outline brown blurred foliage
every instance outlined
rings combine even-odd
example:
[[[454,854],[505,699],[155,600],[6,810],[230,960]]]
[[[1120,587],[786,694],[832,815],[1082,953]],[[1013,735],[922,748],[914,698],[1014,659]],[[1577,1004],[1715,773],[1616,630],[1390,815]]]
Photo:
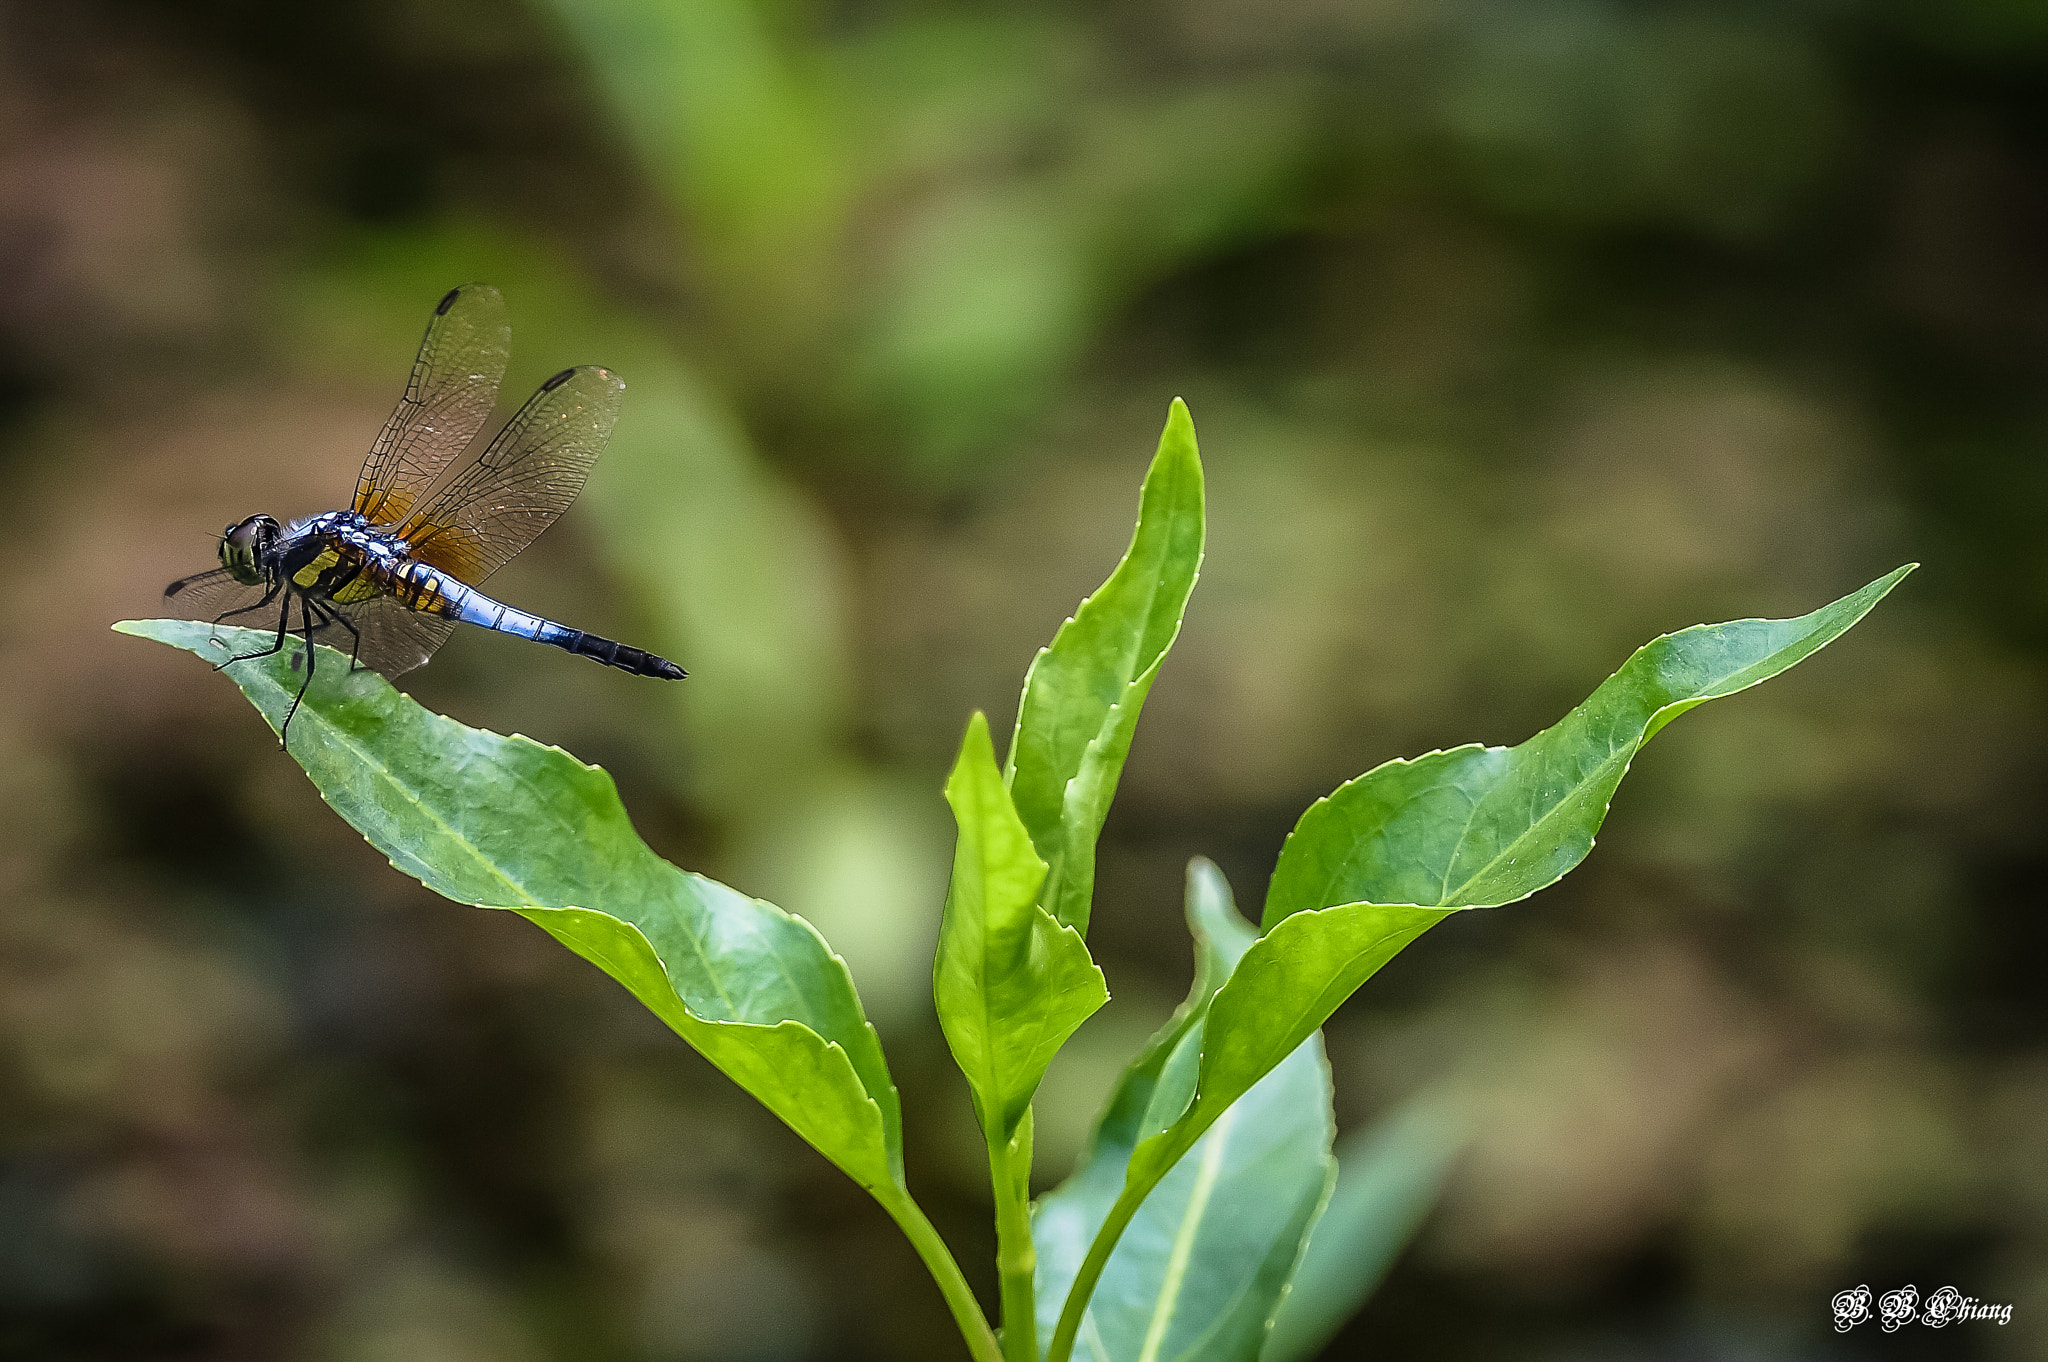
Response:
[[[1421,1243],[1331,1356],[1728,1359],[1866,1356],[1827,1327],[1835,1290],[1913,1282],[2016,1305],[2012,1322],[1893,1341],[1941,1358],[2038,1358],[2048,1346],[2048,1004],[2037,975],[2048,632],[2048,10],[1994,0],[1696,4],[1574,0],[1151,0],[1127,5],[445,0],[265,7],[241,0],[8,0],[0,10],[0,1356],[31,1358],[779,1359],[959,1356],[938,1296],[879,1212],[608,983],[519,921],[434,900],[341,826],[222,678],[105,629],[208,561],[221,523],[338,505],[440,292],[475,277],[504,288],[515,319],[513,399],[563,364],[604,362],[629,381],[624,422],[582,505],[494,583],[521,605],[661,649],[695,673],[675,694],[502,638],[463,634],[406,688],[465,722],[534,734],[611,768],[644,834],[667,855],[806,914],[850,959],[905,1092],[913,1183],[981,1283],[991,1247],[977,1141],[924,991],[950,833],[937,786],[969,709],[1005,718],[1031,652],[1116,559],[1167,398],[1190,400],[1210,473],[1211,548],[1184,635],[1153,695],[1103,847],[1093,941],[1117,998],[1063,1056],[1040,1101],[1042,1175],[1062,1176],[1119,1064],[1186,982],[1180,867],[1211,854],[1253,909],[1282,835],[1310,799],[1383,759],[1474,739],[1511,743],[1553,720],[1649,636],[1696,621],[1806,610],[1911,557],[1928,564],[1859,631],[1790,677],[1673,726],[1641,758],[1588,865],[1540,900],[1447,923],[1376,980],[1328,1028],[1347,1123],[1446,1079],[1482,1093],[1483,1135]]]

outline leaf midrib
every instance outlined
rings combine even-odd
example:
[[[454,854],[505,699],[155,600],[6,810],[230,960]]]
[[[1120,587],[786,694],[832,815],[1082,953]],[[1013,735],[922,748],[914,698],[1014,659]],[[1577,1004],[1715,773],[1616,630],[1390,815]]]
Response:
[[[1147,580],[1142,608],[1136,613],[1141,623],[1133,649],[1118,668],[1121,684],[1119,696],[1106,707],[1087,739],[1078,744],[1079,753],[1075,773],[1060,785],[1058,824],[1063,832],[1068,819],[1072,787],[1090,747],[1098,743],[1133,686],[1148,673],[1156,669],[1177,637],[1181,621],[1177,620],[1173,632],[1142,666],[1138,665],[1157,601],[1164,586],[1166,564],[1173,541],[1173,533],[1182,517],[1181,512],[1169,511],[1161,533],[1157,564],[1139,568]],[[1059,646],[1059,635],[1078,625],[1091,606],[1101,603],[1105,612],[1110,607],[1107,598],[1113,595],[1117,576],[1140,559],[1137,537],[1103,586],[1083,601],[1056,634],[1053,643],[1041,651],[1026,682],[1036,680],[1037,663]],[[1141,495],[1139,535],[1143,534],[1145,522]],[[1189,583],[1190,596],[1199,567],[1199,556],[1196,571]]]
[[[1117,672],[1119,687],[1117,698],[1107,704],[1083,740],[1076,744],[1075,772],[1061,783],[1059,821],[1063,826],[1068,819],[1074,784],[1085,764],[1088,751],[1100,742],[1104,734],[1113,728],[1113,720],[1136,682],[1158,665],[1171,645],[1171,639],[1142,667],[1137,667],[1137,654],[1143,652],[1142,632],[1131,655],[1121,659]],[[1140,618],[1148,622],[1162,584],[1159,572],[1153,572]],[[1069,626],[1078,625],[1080,618],[1103,596],[1107,595],[1115,577],[1113,573],[1111,583],[1083,602]]]
[[[1233,1106],[1222,1114],[1207,1133],[1213,1142],[1204,1150],[1195,1181],[1174,1240],[1148,1330],[1137,1362],[1156,1362],[1176,1310],[1197,1235],[1221,1171],[1237,1109]]]
[[[1564,810],[1578,794],[1597,783],[1619,761],[1624,770],[1642,744],[1638,739],[1613,752],[1592,769],[1592,774],[1567,788],[1539,817],[1531,821],[1525,830],[1459,884],[1455,893],[1445,891],[1436,907],[1463,907],[1468,887],[1483,878],[1504,861],[1511,860],[1525,844]],[[1525,898],[1537,891],[1532,889],[1517,898]],[[1455,847],[1450,862],[1456,863]],[[1475,804],[1473,818],[1477,814],[1479,805]]]
[[[311,712],[320,722],[320,726],[340,739],[343,745],[373,770],[390,788],[404,796],[409,805],[423,814],[446,833],[447,838],[469,855],[470,859],[508,887],[522,901],[501,906],[545,908],[581,905],[553,905],[542,903],[527,891],[523,883],[510,877],[475,844],[398,780],[391,767],[346,730],[339,726],[318,707]],[[258,673],[282,699],[283,692],[266,670]],[[322,789],[323,801],[333,802]]]
[[[979,1060],[991,1090],[984,1095],[984,1122],[999,1129],[1004,1124],[1008,1090],[1004,1065],[997,1056],[1007,1048],[998,1039],[998,1021],[993,1008],[993,972],[991,944],[996,935],[991,887],[998,871],[997,854],[989,829],[999,813],[977,779],[972,784],[973,805],[971,821],[976,830],[975,868],[979,891],[979,911],[965,914],[964,919],[974,927],[976,940],[970,953],[969,968],[980,1026],[978,1042]],[[1028,934],[1032,925],[1027,917],[1022,929]],[[1027,829],[1024,845],[1031,846]],[[1026,941],[1025,959],[1030,958]]]
[[[1591,773],[1565,790],[1514,839],[1459,884],[1455,894],[1445,890],[1437,907],[1461,906],[1468,888],[1514,855],[1582,792],[1597,783],[1618,761],[1624,770],[1643,744],[1641,734],[1649,732],[1664,713],[1681,706],[1711,698],[1723,698],[1720,688],[1737,678],[1760,670],[1814,635],[1808,634],[1748,665],[1724,673],[1713,680],[1659,706],[1642,722],[1636,738],[1613,751],[1592,769]],[[1476,802],[1467,827],[1485,800],[1501,787],[1497,786]],[[1447,864],[1455,864],[1458,846],[1463,846],[1463,833]]]

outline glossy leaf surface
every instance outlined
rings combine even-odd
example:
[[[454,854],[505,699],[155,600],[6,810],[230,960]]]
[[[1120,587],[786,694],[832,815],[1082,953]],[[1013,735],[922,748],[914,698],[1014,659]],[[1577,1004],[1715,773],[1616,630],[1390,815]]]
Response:
[[[1015,809],[996,764],[986,718],[975,713],[945,791],[959,827],[955,858],[934,969],[934,995],[945,1038],[975,1094],[978,1113],[990,1140],[1006,1141],[1014,1134],[1052,1058],[1076,1028],[1108,999],[1106,984],[1077,931],[1056,921],[1036,900],[1046,872]]]
[[[1092,897],[1095,845],[1129,751],[1142,704],[1176,635],[1200,568],[1205,537],[1203,476],[1191,416],[1176,398],[1142,490],[1139,520],[1126,555],[1104,585],[1087,598],[1034,660],[1026,680],[1005,773],[1016,808],[1049,872],[1040,899],[1059,921],[1086,933]]]
[[[814,930],[800,918],[661,860],[637,837],[607,773],[530,739],[478,730],[423,709],[372,671],[350,671],[347,655],[322,648],[316,676],[292,724],[290,749],[329,804],[404,872],[459,903],[516,910],[616,979],[702,1053],[863,1186],[901,1196],[900,1108],[878,1040],[863,1015],[849,974]],[[268,634],[177,620],[117,624],[117,630],[189,650],[210,661],[268,646]],[[275,730],[303,678],[287,651],[234,665],[228,672]]]
[[[1154,1189],[1119,1241],[1091,1298],[1077,1341],[1075,1356],[1145,1362],[1255,1360],[1334,1174],[1330,1076],[1319,1039],[1311,1038],[1253,1088]],[[1041,1335],[1050,1335],[1084,1255],[1125,1184],[1127,1160],[1141,1139],[1174,1120],[1189,1100],[1208,1004],[1254,939],[1253,929],[1235,910],[1220,871],[1199,859],[1189,868],[1188,917],[1197,942],[1197,977],[1188,999],[1119,1081],[1076,1174],[1040,1202],[1035,1215]]]

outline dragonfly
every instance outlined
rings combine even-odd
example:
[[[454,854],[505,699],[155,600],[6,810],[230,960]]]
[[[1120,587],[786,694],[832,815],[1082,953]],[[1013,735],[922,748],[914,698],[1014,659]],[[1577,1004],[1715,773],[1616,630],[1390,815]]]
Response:
[[[516,609],[485,594],[478,587],[558,518],[579,494],[616,421],[625,384],[605,367],[579,366],[552,375],[477,455],[457,465],[492,413],[509,359],[510,331],[501,294],[489,285],[471,284],[449,291],[434,308],[403,396],[368,453],[351,506],[283,523],[262,512],[224,528],[218,545],[219,567],[169,584],[164,597],[182,616],[216,624],[248,621],[277,631],[271,647],[230,658],[219,667],[275,654],[294,640],[303,641],[305,676],[280,728],[281,746],[315,672],[317,643],[348,651],[352,668],[371,668],[392,679],[424,664],[461,622],[539,642],[639,675],[677,681],[687,672],[662,656]]]

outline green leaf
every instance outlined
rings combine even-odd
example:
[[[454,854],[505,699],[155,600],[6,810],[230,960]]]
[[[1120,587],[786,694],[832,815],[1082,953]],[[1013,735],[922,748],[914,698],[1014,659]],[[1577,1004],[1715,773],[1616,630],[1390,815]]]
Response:
[[[1829,606],[1790,621],[1746,620],[1687,629],[1649,643],[1560,723],[1513,749],[1465,747],[1380,766],[1312,806],[1287,840],[1269,890],[1265,930],[1211,1006],[1196,1099],[1175,1129],[1142,1145],[1133,1156],[1133,1170],[1170,1166],[1203,1129],[1317,1029],[1354,990],[1409,943],[1454,911],[1510,903],[1554,882],[1586,856],[1616,786],[1644,742],[1679,713],[1778,675],[1848,630],[1913,568],[1909,564]]]
[[[1318,1039],[1311,1039],[1257,1085],[1150,1194],[1111,1256],[1083,1318],[1077,1351],[1081,1356],[1154,1361],[1256,1359],[1334,1174],[1329,1071]],[[1198,1054],[1208,1004],[1253,941],[1254,933],[1231,904],[1228,886],[1212,864],[1199,859],[1190,865],[1187,912],[1197,945],[1197,977],[1188,999],[1128,1070],[1113,1094],[1080,1166],[1067,1182],[1039,1202],[1034,1218],[1041,1332],[1049,1337],[1085,1254],[1122,1190],[1131,1151],[1146,1134],[1177,1117],[1192,1093],[1193,1066],[1176,1082],[1177,1060]]]
[[[1453,907],[1499,906],[1526,897],[1559,879],[1587,855],[1615,790],[1641,746],[1673,718],[1702,703],[1746,689],[1785,671],[1847,631],[1913,569],[1909,564],[1812,614],[1789,620],[1752,619],[1687,628],[1644,646],[1563,721],[1514,748],[1466,747],[1385,763],[1311,805],[1287,840],[1272,879],[1263,920],[1268,929],[1295,912],[1352,903],[1407,904]]]
[[[1059,629],[1050,645],[1038,653],[1027,676],[1005,773],[1018,814],[1049,871],[1039,900],[1060,921],[1086,934],[1092,897],[1095,845],[1129,750],[1142,704],[1177,633],[1201,564],[1204,539],[1203,478],[1192,421],[1184,404],[1176,398],[1143,487],[1139,518],[1130,547],[1112,575]]]
[[[945,791],[960,830],[934,970],[934,995],[945,1038],[975,1094],[978,1113],[991,1142],[1009,1142],[1053,1056],[1075,1029],[1108,999],[1106,984],[1077,931],[1056,921],[1036,900],[1046,872],[997,769],[985,715],[975,713]]]
[[[423,709],[372,671],[350,671],[347,655],[322,648],[316,674],[291,727],[290,749],[330,805],[403,871],[459,903],[516,910],[607,973],[855,1180],[886,1199],[902,1200],[901,1113],[878,1038],[866,1021],[845,966],[804,920],[658,858],[635,833],[608,774],[550,746],[478,730]],[[116,624],[116,630],[183,648],[213,662],[268,645],[266,633],[174,620]],[[275,730],[303,679],[285,652],[236,664],[228,672]]]
[[[1373,1125],[1346,1137],[1337,1147],[1338,1175],[1328,1206],[1316,1225],[1260,1357],[1260,1362],[1309,1362],[1367,1299],[1438,1198],[1449,1167],[1465,1144],[1467,1129],[1464,1113],[1433,1092],[1412,1100]]]

